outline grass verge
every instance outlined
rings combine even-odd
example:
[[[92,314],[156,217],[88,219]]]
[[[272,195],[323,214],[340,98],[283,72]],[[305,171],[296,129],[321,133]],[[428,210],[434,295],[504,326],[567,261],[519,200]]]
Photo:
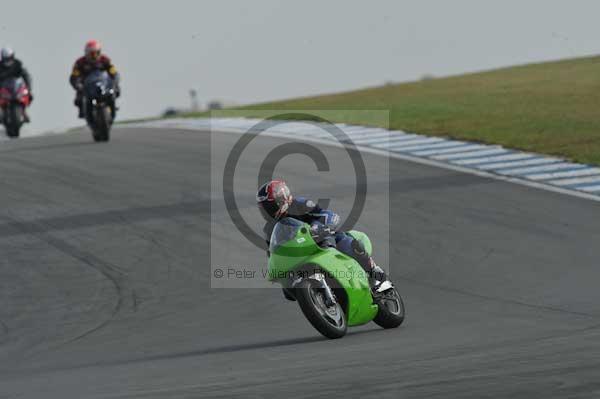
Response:
[[[385,109],[390,111],[390,127],[411,132],[498,144],[513,148],[561,156],[585,163],[600,164],[600,56],[526,65],[459,76],[383,86],[336,94],[318,96],[266,103],[237,108],[250,117],[253,110],[346,110],[335,114],[334,121],[366,125],[377,125],[376,121],[369,120],[360,110]],[[208,116],[203,113],[185,116]]]

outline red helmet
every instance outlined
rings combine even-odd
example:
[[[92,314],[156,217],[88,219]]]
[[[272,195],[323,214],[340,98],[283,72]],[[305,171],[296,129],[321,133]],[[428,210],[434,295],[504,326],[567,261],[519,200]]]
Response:
[[[285,181],[281,180],[273,180],[264,184],[258,189],[257,198],[257,202],[263,216],[268,220],[278,219],[286,215],[289,208],[293,201],[293,197]]]
[[[99,41],[95,40],[90,40],[86,43],[84,51],[85,52],[85,56],[92,59],[96,59],[100,56],[102,47]]]

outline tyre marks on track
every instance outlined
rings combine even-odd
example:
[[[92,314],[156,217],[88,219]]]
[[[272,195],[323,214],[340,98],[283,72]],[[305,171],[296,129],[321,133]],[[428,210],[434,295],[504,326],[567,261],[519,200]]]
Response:
[[[115,293],[115,302],[109,318],[101,321],[100,323],[69,340],[66,344],[73,342],[86,336],[104,327],[119,313],[125,302],[126,294],[130,285],[128,281],[127,274],[125,270],[98,257],[88,252],[82,250],[48,233],[52,228],[39,223],[32,222],[24,223],[4,214],[0,218],[5,220],[7,224],[18,230],[21,234],[33,237],[57,250],[62,253],[78,261],[81,265],[91,268],[97,272],[110,282],[114,289]]]

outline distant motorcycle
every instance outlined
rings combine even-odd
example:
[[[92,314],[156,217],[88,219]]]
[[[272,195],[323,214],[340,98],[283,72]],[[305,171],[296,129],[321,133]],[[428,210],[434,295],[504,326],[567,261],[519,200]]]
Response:
[[[115,102],[116,96],[114,81],[106,71],[95,71],[85,78],[83,85],[83,100],[84,114],[88,125],[92,131],[93,138],[97,142],[105,142],[110,140],[110,132],[116,113],[116,106]]]
[[[29,106],[31,102],[31,95],[28,87],[24,80],[20,78],[11,78],[7,79],[0,84],[0,108],[2,111],[2,123],[4,124],[7,136],[11,138],[19,138],[21,126],[26,122],[25,113],[25,108]]]

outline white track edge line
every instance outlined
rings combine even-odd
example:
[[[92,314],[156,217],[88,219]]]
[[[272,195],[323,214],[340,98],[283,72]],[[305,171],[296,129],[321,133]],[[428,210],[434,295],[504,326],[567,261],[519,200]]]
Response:
[[[396,153],[391,151],[379,150],[365,146],[357,146],[355,147],[367,153],[398,159],[415,163],[469,174],[488,178],[552,192],[589,200],[600,202],[600,196],[550,185],[539,182],[526,180],[515,177],[498,175],[484,171],[447,163],[430,159],[426,159],[405,154]],[[302,136],[296,136],[296,138],[311,142],[342,148],[351,147],[335,141],[325,140]],[[221,128],[215,129],[180,127],[175,127],[182,130],[201,131],[203,130],[208,132],[215,131],[240,135],[245,133],[238,130],[226,130]],[[284,138],[291,138],[286,135],[267,132],[263,132],[265,136]],[[164,129],[164,126],[152,126],[151,124],[145,125],[141,124],[137,125],[131,124],[130,127],[148,127],[160,129]]]

